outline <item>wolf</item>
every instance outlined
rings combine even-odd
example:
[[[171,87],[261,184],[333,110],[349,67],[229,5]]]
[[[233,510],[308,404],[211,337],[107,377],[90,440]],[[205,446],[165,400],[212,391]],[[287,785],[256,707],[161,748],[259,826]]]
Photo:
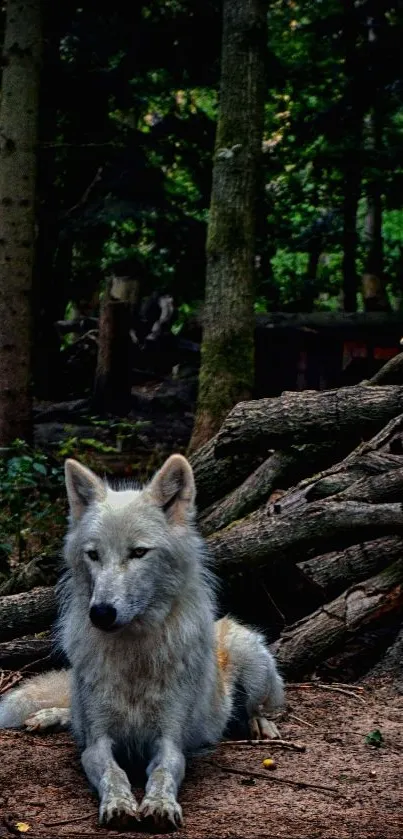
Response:
[[[71,458],[65,462],[65,478],[70,513],[64,551],[66,569],[59,585],[58,639],[71,667],[35,677],[7,694],[0,704],[0,727],[24,727],[32,731],[56,726],[71,727],[81,753],[81,762],[90,784],[98,792],[100,823],[123,825],[144,818],[159,825],[178,827],[183,823],[182,809],[176,797],[185,772],[186,755],[219,742],[237,706],[237,691],[241,690],[253,737],[269,737],[276,733],[270,718],[283,704],[283,681],[262,635],[228,617],[217,620],[214,577],[209,568],[205,546],[195,526],[195,483],[191,466],[183,455],[173,454],[144,488],[112,487],[86,467]],[[140,804],[135,800],[127,769],[139,757],[143,760],[147,778],[145,794]]]

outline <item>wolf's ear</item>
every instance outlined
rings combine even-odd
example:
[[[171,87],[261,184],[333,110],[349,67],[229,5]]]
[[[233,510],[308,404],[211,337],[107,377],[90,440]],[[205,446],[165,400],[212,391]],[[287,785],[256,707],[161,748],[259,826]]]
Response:
[[[71,512],[74,519],[78,520],[82,515],[87,507],[94,501],[102,501],[106,496],[106,489],[104,484],[100,478],[94,474],[91,470],[72,459],[67,459],[65,463],[65,480],[68,499]]]
[[[149,485],[149,491],[152,498],[163,510],[168,519],[175,523],[184,523],[187,513],[192,512],[194,508],[196,492],[194,478],[192,469],[186,458],[178,454],[174,454],[168,458],[166,462],[156,474]]]

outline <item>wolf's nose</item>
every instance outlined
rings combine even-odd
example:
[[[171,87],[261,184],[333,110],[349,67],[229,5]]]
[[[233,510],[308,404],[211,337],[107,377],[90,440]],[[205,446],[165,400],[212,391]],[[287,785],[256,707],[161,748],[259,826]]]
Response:
[[[106,603],[100,603],[102,604],[92,606],[90,610],[90,621],[98,628],[107,631],[113,628],[117,614],[116,609],[112,606]]]

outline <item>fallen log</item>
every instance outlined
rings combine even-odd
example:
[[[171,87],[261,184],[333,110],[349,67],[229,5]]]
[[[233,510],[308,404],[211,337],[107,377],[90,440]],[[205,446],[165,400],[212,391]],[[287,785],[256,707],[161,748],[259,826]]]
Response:
[[[218,460],[215,455],[215,438],[214,438],[191,455],[190,460],[194,473],[197,491],[197,508],[202,510],[224,496],[245,479],[267,456],[267,451],[263,448],[261,452],[253,457],[249,454],[225,458]]]
[[[56,666],[61,666],[58,655],[54,651],[52,643],[50,639],[26,638],[0,643],[0,669],[16,671],[22,668],[26,669],[35,664],[35,672],[40,672]]]
[[[235,569],[243,564],[250,567],[266,566],[280,560],[298,562],[312,554],[317,555],[336,548],[344,548],[355,543],[385,536],[403,534],[403,509],[401,504],[368,504],[351,501],[337,502],[320,501],[308,504],[300,509],[269,516],[264,508],[208,537],[207,543],[218,567]]]
[[[340,552],[335,551],[309,559],[297,564],[297,567],[311,583],[315,585],[321,590],[324,603],[342,593],[348,584],[356,584],[378,573],[399,559],[403,556],[403,538],[393,536],[353,545]]]
[[[400,560],[377,575],[346,590],[342,595],[305,618],[284,630],[278,640],[272,644],[272,650],[276,656],[283,674],[288,679],[297,679],[312,671],[318,663],[325,659],[363,627],[373,625],[401,612],[403,608],[403,561]]]
[[[385,503],[398,501],[403,498],[403,466],[380,475],[368,478],[361,478],[337,494],[329,497],[339,501],[350,500],[364,501],[368,503]]]
[[[297,478],[298,471],[312,474],[286,492],[280,502],[281,511],[304,502],[324,499],[345,491],[345,499],[375,501],[400,500],[399,487],[399,476],[393,477],[392,472],[403,470],[403,447],[400,442],[403,431],[403,417],[399,416],[391,421],[380,433],[351,452],[351,444],[346,439],[337,444],[330,442],[294,447],[287,451],[275,452],[238,486],[219,503],[213,504],[204,510],[198,519],[202,534],[208,535],[247,514],[258,506],[276,489],[282,489]],[[350,452],[343,460],[325,469],[325,460],[333,460],[344,451]],[[364,485],[364,478],[374,475],[372,484]],[[379,482],[376,477],[387,472],[391,473]],[[319,466],[323,471],[313,474]],[[390,452],[402,450],[400,455]]]
[[[366,383],[369,385],[398,385],[402,383],[403,379],[403,353],[401,352],[387,361]]]
[[[326,442],[318,445],[308,445],[286,451],[275,452],[268,458],[237,487],[217,504],[213,504],[204,510],[199,519],[199,526],[202,534],[206,536],[224,527],[234,520],[244,516],[255,509],[263,502],[267,500],[273,490],[286,488],[290,483],[300,479],[309,472],[325,465],[326,461],[334,460],[334,444]]]
[[[41,555],[33,558],[28,562],[19,564],[14,568],[6,579],[0,583],[0,597],[27,591],[40,587],[48,587],[56,582],[60,572],[60,558],[56,556]]]
[[[260,314],[256,316],[256,325],[261,328],[293,328],[334,331],[342,334],[345,339],[351,335],[353,339],[362,333],[367,334],[369,337],[379,332],[390,338],[391,332],[395,332],[396,336],[400,336],[403,331],[403,312],[356,312],[352,313],[337,311],[322,312],[301,313],[273,312],[266,314]]]
[[[285,392],[279,397],[238,403],[227,416],[215,439],[214,451],[217,458],[226,457],[241,452],[258,450],[262,447],[277,449],[311,441],[336,440],[348,436],[352,443],[373,434],[403,411],[403,387],[393,386],[380,387],[363,385],[326,391]]]
[[[56,616],[56,599],[54,589],[50,587],[40,587],[28,592],[5,596],[0,598],[0,638],[2,642],[24,635],[33,634],[48,629]]]
[[[367,479],[374,475],[376,487],[376,477],[386,472],[403,469],[403,446],[402,442],[403,426],[403,415],[391,420],[377,435],[370,440],[362,443],[341,461],[326,469],[307,478],[302,479],[297,486],[290,488],[281,499],[281,511],[290,511],[292,507],[297,507],[306,502],[325,499],[337,494],[339,500],[340,494],[358,481]],[[360,490],[364,492],[364,484]],[[372,492],[369,485],[368,491]]]

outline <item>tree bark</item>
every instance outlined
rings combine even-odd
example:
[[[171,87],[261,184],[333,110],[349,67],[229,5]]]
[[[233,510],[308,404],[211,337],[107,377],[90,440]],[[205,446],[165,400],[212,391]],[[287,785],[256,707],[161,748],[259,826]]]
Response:
[[[386,473],[399,472],[403,467],[403,444],[402,440],[403,428],[403,415],[391,420],[374,438],[361,444],[340,462],[302,481],[295,487],[291,487],[282,497],[277,506],[277,510],[287,511],[312,501],[327,499],[336,494],[338,500],[342,500],[341,494],[345,491],[350,494],[350,487],[362,481],[353,491],[354,496],[366,501],[365,494],[374,498],[378,477]],[[387,485],[381,480],[379,490],[380,494],[389,492]],[[398,485],[401,479],[398,475],[397,481]]]
[[[334,460],[334,443],[323,443],[318,445],[309,445],[284,451],[275,452],[249,475],[246,480],[229,493],[219,504],[213,504],[203,511],[199,519],[199,525],[201,532],[205,536],[225,527],[233,521],[247,515],[268,499],[272,491],[288,487],[291,482],[299,479],[316,469],[324,466],[325,462],[330,462]]]
[[[394,534],[403,535],[403,510],[401,504],[369,504],[352,501],[321,501],[311,503],[294,510],[270,516],[265,509],[261,508],[246,518],[234,523],[208,537],[207,543],[219,568],[236,570],[242,567],[267,567],[279,561],[295,562],[333,549],[340,549],[356,543]]]
[[[398,385],[403,383],[403,353],[401,352],[392,358],[381,367],[378,372],[366,383],[370,385]]]
[[[31,665],[35,664],[35,672],[40,672],[51,668],[60,664],[60,658],[54,651],[52,647],[52,643],[50,639],[43,639],[28,638],[0,643],[0,668],[6,670],[11,670],[30,669]]]
[[[0,109],[0,317],[1,328],[0,351],[0,446],[8,446],[15,438],[30,439],[32,433],[30,384],[31,368],[31,294],[34,248],[36,156],[41,45],[41,27],[40,0],[7,0],[5,37],[3,46],[2,91]]]
[[[111,296],[112,282],[109,282],[102,305],[99,324],[98,353],[92,408],[101,415],[109,412],[124,414],[129,410],[131,398],[131,353],[130,325],[131,305],[130,301],[116,299]]]
[[[27,634],[37,633],[47,629],[56,617],[56,599],[54,589],[50,587],[35,588],[28,593],[21,593],[0,598],[0,637],[3,642]]]
[[[190,460],[194,473],[197,491],[197,506],[199,511],[212,504],[229,492],[246,478],[262,461],[264,454],[245,455],[241,454],[235,457],[222,458],[218,461],[215,455],[215,437],[191,455]]]
[[[399,613],[403,606],[403,561],[400,560],[377,575],[349,588],[338,598],[285,630],[272,647],[285,678],[292,679],[299,678],[312,671],[318,663],[330,655],[355,633],[363,627],[378,623]]]
[[[321,392],[312,391],[283,393],[280,397],[238,403],[228,415],[216,437],[215,450],[216,457],[224,457],[241,451],[258,449],[263,446],[267,448],[282,448],[289,445],[312,441],[343,438],[347,434],[353,441],[372,434],[403,410],[403,387],[381,387],[358,385],[353,387]]]
[[[254,307],[255,206],[258,186],[258,168],[261,157],[265,87],[265,56],[267,41],[267,5],[265,0],[223,0],[223,34],[219,112],[215,147],[212,190],[207,240],[207,265],[203,336],[196,419],[189,450],[194,451],[209,440],[219,428],[223,419],[237,401],[248,398],[253,388],[254,372]]]
[[[379,572],[401,558],[403,554],[403,540],[399,537],[385,537],[372,541],[353,545],[340,552],[335,551],[306,560],[297,565],[306,578],[321,590],[324,603],[342,593],[348,584],[356,584]]]

